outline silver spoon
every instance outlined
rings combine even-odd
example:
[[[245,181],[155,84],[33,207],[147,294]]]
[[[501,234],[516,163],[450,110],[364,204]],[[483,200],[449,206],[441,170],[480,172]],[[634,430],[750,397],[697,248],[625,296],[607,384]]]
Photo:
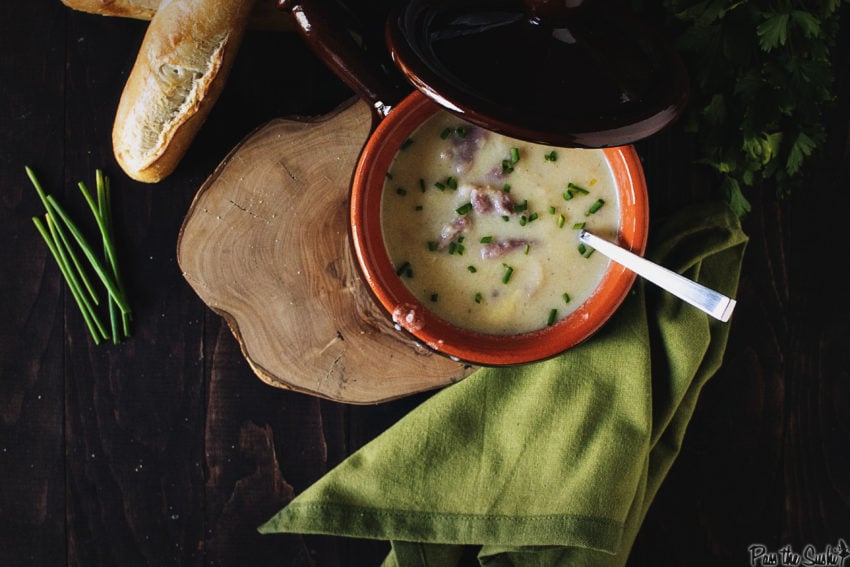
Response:
[[[721,321],[727,322],[731,316],[736,304],[735,300],[684,277],[670,270],[641,257],[623,248],[585,230],[581,230],[579,234],[579,240],[621,265],[627,268],[677,297]]]

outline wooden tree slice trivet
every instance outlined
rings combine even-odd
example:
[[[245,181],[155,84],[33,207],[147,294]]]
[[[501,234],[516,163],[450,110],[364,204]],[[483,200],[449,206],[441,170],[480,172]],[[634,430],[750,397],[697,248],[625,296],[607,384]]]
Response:
[[[469,375],[474,369],[424,349],[399,332],[373,302],[352,258],[348,233],[348,199],[351,174],[371,128],[371,111],[365,103],[358,101],[316,121],[275,119],[251,134],[228,155],[199,190],[184,221],[177,241],[177,257],[185,279],[210,308],[225,318],[254,372],[266,383],[343,402],[374,403],[448,385]]]

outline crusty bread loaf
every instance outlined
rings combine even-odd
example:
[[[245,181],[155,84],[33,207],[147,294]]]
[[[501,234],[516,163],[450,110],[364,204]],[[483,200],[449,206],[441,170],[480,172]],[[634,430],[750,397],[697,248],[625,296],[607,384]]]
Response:
[[[106,16],[123,17],[144,20],[150,20],[156,12],[162,0],[61,0],[64,5],[74,10]],[[290,13],[277,7],[277,0],[256,0],[248,25],[250,29],[260,29],[284,31],[294,31],[294,27]]]
[[[221,92],[239,47],[253,2],[249,0],[163,0],[150,23],[118,104],[112,135],[113,149],[118,163],[131,178],[154,184],[172,172],[182,158]]]

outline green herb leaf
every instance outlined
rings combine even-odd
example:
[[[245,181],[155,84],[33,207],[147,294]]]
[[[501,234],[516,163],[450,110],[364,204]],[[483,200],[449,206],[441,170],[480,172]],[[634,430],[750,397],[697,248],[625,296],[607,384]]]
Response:
[[[786,165],[786,170],[789,175],[795,175],[800,171],[803,165],[805,158],[811,155],[814,151],[816,147],[816,143],[807,135],[803,132],[800,132],[794,142],[791,149]]]
[[[768,52],[786,43],[788,31],[788,25],[790,18],[789,13],[774,13],[766,18],[757,28],[757,34],[759,38],[759,43],[762,50]]]
[[[764,183],[772,183],[778,196],[787,195],[792,189],[801,187],[805,169],[825,140],[823,113],[834,100],[834,79],[832,50],[836,44],[840,20],[839,7],[846,5],[846,0],[825,0],[817,2],[764,2],[713,0],[663,0],[663,5],[677,25],[675,41],[694,86],[681,125],[695,137],[698,162],[712,167],[718,175],[721,195],[740,217],[751,210],[745,194],[748,187]]]

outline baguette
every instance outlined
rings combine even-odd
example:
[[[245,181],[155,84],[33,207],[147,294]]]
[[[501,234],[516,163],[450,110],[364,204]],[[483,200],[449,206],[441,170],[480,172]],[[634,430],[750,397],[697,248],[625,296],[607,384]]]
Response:
[[[112,133],[113,150],[118,163],[131,178],[148,183],[156,183],[170,174],[182,158],[221,93],[242,39],[253,0],[163,0],[150,22],[138,54],[119,101]]]
[[[105,16],[120,17],[142,20],[151,20],[158,9],[162,0],[60,0],[66,7],[83,12]],[[283,31],[294,31],[294,27],[290,13],[277,7],[277,0],[256,0],[248,24],[249,29]]]

